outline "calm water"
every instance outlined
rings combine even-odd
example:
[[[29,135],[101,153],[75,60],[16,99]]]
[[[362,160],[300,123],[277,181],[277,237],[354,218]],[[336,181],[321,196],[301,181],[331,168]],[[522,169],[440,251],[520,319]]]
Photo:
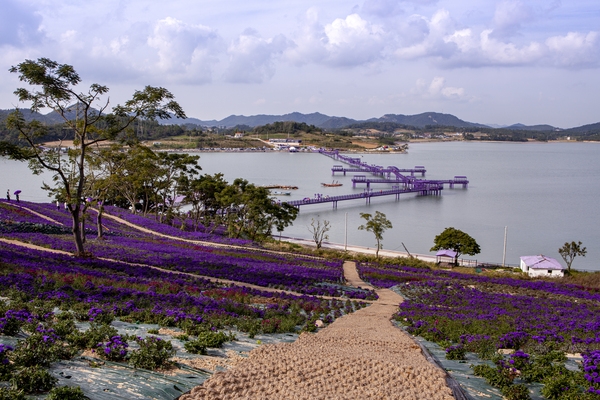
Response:
[[[503,143],[469,143],[458,142],[410,144],[409,154],[362,154],[363,160],[371,164],[404,168],[425,165],[428,179],[449,179],[456,175],[466,175],[470,181],[469,189],[445,189],[441,196],[418,197],[409,193],[396,202],[392,196],[373,199],[369,206],[360,200],[340,202],[336,210],[329,204],[302,207],[298,219],[283,234],[288,236],[310,238],[308,227],[312,218],[331,221],[330,242],[344,243],[345,215],[348,222],[348,244],[374,247],[373,234],[356,229],[363,222],[358,213],[381,211],[392,221],[393,229],[384,233],[384,249],[403,250],[401,242],[413,253],[428,254],[435,236],[445,228],[452,226],[474,236],[483,251],[473,258],[486,262],[502,262],[505,225],[508,229],[506,264],[518,264],[519,256],[541,254],[561,259],[557,250],[567,241],[582,241],[588,252],[586,258],[576,258],[573,265],[577,268],[599,270],[600,214],[595,209],[600,193],[600,144],[586,143],[519,144]],[[295,185],[300,188],[281,200],[311,197],[316,193],[334,195],[363,191],[362,187],[351,189],[351,175],[331,177],[331,166],[340,163],[319,154],[286,153],[201,153],[200,164],[204,173],[222,172],[229,181],[240,176],[256,184],[276,184]],[[7,188],[23,190],[22,199],[40,201],[47,199],[39,187],[42,181],[51,182],[51,175],[32,177],[26,165],[0,159],[2,195]],[[344,186],[324,189],[319,183],[339,180]]]

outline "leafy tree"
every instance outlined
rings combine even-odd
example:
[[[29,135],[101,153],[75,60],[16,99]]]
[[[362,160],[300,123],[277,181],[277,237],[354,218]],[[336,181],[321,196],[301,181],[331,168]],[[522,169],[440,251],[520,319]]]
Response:
[[[366,230],[373,233],[376,239],[377,243],[376,254],[376,258],[378,258],[378,252],[382,247],[381,242],[383,238],[383,234],[385,230],[392,228],[392,224],[387,218],[385,214],[378,211],[377,210],[374,217],[368,213],[360,213],[361,218],[366,219],[366,224],[358,227],[359,230]]]
[[[454,260],[454,264],[457,265],[459,256],[463,254],[475,255],[480,253],[480,247],[472,237],[466,233],[452,227],[447,228],[441,233],[434,238],[434,245],[429,251],[435,251],[445,249],[449,249],[455,251],[456,255]]]
[[[262,187],[258,187],[244,179],[239,178],[215,196],[224,210],[227,231],[230,237],[238,238],[245,237],[254,240],[261,240],[272,234],[273,226],[280,232],[294,221],[298,213],[298,209],[285,203],[277,204],[270,198],[268,190]]]
[[[131,99],[121,105],[116,106],[108,114],[109,100],[102,100],[103,96],[109,91],[108,87],[93,83],[87,91],[78,92],[76,87],[82,80],[71,65],[60,64],[47,58],[40,58],[36,61],[28,60],[10,68],[10,72],[19,74],[20,80],[34,87],[30,90],[19,88],[15,92],[20,102],[29,102],[31,112],[37,112],[47,107],[57,113],[64,121],[66,130],[72,132],[74,149],[69,150],[67,163],[59,151],[49,151],[41,146],[40,142],[48,131],[47,126],[35,120],[27,122],[22,112],[18,109],[7,118],[7,128],[18,130],[21,139],[25,141],[27,151],[15,152],[15,158],[28,158],[33,173],[40,173],[44,170],[52,171],[57,178],[57,184],[63,187],[72,221],[72,231],[76,247],[76,255],[85,255],[83,235],[80,223],[86,175],[87,156],[91,147],[107,141],[122,141],[135,139],[132,125],[135,120],[142,119],[171,118],[171,113],[180,118],[185,118],[185,114],[170,92],[164,88],[147,86],[141,91],[135,91]]]
[[[567,265],[568,273],[572,272],[571,271],[571,266],[573,261],[576,256],[580,256],[585,257],[587,253],[586,247],[581,247],[582,243],[580,240],[577,244],[573,241],[570,243],[566,242],[558,251]]]
[[[190,216],[194,222],[196,231],[202,221],[206,233],[213,233],[222,220],[223,212],[223,204],[217,198],[220,193],[227,188],[228,184],[224,179],[222,173],[218,173],[214,175],[206,174],[194,179],[183,178],[180,182],[180,192],[185,195],[188,202],[192,207],[190,211]]]
[[[327,233],[330,229],[330,222],[326,220],[320,221],[313,218],[311,221],[311,226],[312,227],[308,228],[312,235],[317,248],[319,250],[322,246],[322,241],[330,239]]]

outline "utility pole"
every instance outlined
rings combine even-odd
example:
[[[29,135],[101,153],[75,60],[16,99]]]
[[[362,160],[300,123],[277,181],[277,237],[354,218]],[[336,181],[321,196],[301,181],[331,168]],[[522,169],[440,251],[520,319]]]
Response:
[[[502,263],[503,268],[505,265],[506,250],[507,238],[507,226],[505,226],[504,239],[503,260]]]
[[[344,251],[347,251],[347,218],[348,214],[346,211],[345,216],[345,234],[344,247]]]

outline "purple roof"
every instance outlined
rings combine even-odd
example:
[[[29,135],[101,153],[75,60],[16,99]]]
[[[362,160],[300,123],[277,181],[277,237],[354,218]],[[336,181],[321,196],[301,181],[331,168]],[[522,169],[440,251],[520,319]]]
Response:
[[[523,256],[519,258],[530,268],[535,269],[560,270],[565,269],[556,259],[544,256],[545,255],[537,255],[533,256]]]
[[[436,256],[443,256],[450,257],[454,258],[455,257],[457,253],[454,251],[446,249],[441,249],[443,250],[439,250],[436,254]]]

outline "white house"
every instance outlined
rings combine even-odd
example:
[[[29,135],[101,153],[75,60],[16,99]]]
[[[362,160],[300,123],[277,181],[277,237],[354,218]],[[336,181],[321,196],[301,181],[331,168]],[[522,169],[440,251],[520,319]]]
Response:
[[[541,276],[558,277],[563,277],[565,268],[556,259],[540,255],[533,256],[524,256],[520,257],[520,267],[522,271],[533,277]]]

